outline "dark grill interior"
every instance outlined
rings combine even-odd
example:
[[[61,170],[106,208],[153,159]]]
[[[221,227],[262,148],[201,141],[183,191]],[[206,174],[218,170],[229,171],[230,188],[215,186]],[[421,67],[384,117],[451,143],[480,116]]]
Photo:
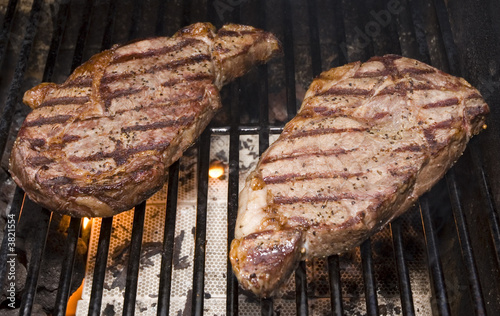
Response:
[[[269,314],[333,315],[497,315],[500,310],[500,230],[498,208],[500,201],[500,47],[500,7],[496,1],[393,0],[353,1],[220,0],[212,1],[118,1],[114,0],[78,1],[0,1],[0,110],[0,151],[3,155],[0,168],[1,207],[3,235],[0,254],[1,314],[11,312],[23,315],[66,314],[68,297],[81,283],[86,252],[81,250],[80,241],[90,238],[80,219],[63,218],[30,202],[13,182],[8,173],[8,157],[18,129],[29,110],[21,101],[26,90],[43,81],[62,82],[79,65],[95,54],[117,43],[154,36],[169,36],[183,26],[200,21],[209,21],[218,27],[230,22],[252,25],[273,32],[282,40],[285,56],[255,69],[222,90],[223,109],[183,158],[170,167],[163,209],[162,243],[144,243],[148,204],[142,203],[133,211],[127,259],[122,263],[124,274],[120,307],[116,309],[103,297],[108,288],[105,280],[109,262],[118,259],[110,250],[118,218],[108,218],[93,222],[95,244],[91,285],[87,314],[92,315],[112,315],[119,310],[125,315],[142,314],[214,315],[210,301],[225,300],[220,314],[234,315]],[[347,254],[301,263],[286,290],[276,299],[256,300],[240,289],[228,263],[222,266],[226,295],[215,298],[207,288],[207,264],[213,242],[206,242],[212,226],[223,226],[227,239],[217,241],[228,248],[234,234],[240,177],[242,173],[242,136],[258,136],[257,153],[262,153],[288,120],[294,116],[312,79],[329,68],[387,53],[399,54],[426,62],[446,72],[463,77],[480,90],[491,108],[487,129],[470,142],[464,154],[446,176],[408,212],[354,251]],[[180,262],[178,249],[181,237],[178,233],[181,184],[194,180],[196,194],[194,227],[191,254],[185,270],[190,271],[189,292],[182,300],[182,308],[174,308],[173,289]],[[224,202],[227,207],[227,224],[210,222],[213,181],[208,177],[213,143],[217,136],[228,141],[227,151],[220,158],[226,165]],[[147,295],[156,302],[145,309],[138,308],[138,291],[144,256],[152,244],[161,258],[158,290]],[[40,293],[48,289],[43,274],[51,264],[59,272],[48,282],[54,285],[48,308],[41,308]],[[15,291],[10,290],[11,261],[15,261]],[[58,261],[46,254],[54,248],[60,248]],[[53,231],[62,226],[66,228],[61,238],[54,237]],[[193,172],[187,166],[188,161],[195,161]],[[14,227],[17,239],[12,245]]]

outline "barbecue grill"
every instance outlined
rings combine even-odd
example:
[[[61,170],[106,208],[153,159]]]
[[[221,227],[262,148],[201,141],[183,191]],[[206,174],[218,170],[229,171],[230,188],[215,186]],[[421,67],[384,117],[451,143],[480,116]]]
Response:
[[[1,315],[62,315],[73,309],[80,315],[224,315],[498,315],[500,307],[500,226],[498,206],[500,202],[500,24],[500,6],[497,1],[391,0],[340,1],[312,0],[226,0],[160,1],[0,0],[0,93],[1,211],[3,236],[0,252]],[[290,280],[275,298],[260,300],[239,288],[227,259],[228,249],[233,236],[241,181],[262,153],[277,136],[286,122],[294,116],[312,79],[329,68],[387,53],[399,54],[426,62],[446,72],[463,77],[480,90],[491,109],[487,129],[470,142],[464,154],[441,181],[405,214],[351,252],[301,263]],[[221,91],[223,108],[194,145],[169,170],[168,182],[162,190],[134,209],[111,218],[92,219],[87,227],[82,219],[62,217],[32,203],[13,182],[8,172],[8,159],[15,135],[29,109],[21,102],[24,91],[43,81],[62,82],[76,67],[101,50],[139,38],[171,35],[181,27],[199,21],[211,22],[218,27],[229,22],[251,25],[275,33],[282,42],[285,56],[258,67]],[[208,171],[214,163],[225,171],[219,178],[211,178]],[[68,305],[70,297],[78,302],[76,307]]]

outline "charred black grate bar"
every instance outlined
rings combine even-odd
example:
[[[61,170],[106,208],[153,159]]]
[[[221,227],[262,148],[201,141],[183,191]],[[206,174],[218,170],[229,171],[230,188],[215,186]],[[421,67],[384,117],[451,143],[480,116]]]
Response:
[[[85,277],[85,284],[77,310],[81,314],[166,315],[170,314],[283,315],[353,314],[368,315],[495,315],[500,309],[500,224],[498,209],[500,194],[500,83],[500,24],[497,20],[500,10],[494,0],[486,1],[480,6],[460,1],[422,0],[325,1],[259,0],[237,1],[215,0],[173,1],[105,0],[17,1],[0,1],[0,111],[0,148],[2,155],[0,174],[0,206],[3,234],[0,251],[0,315],[14,307],[19,315],[43,314],[66,315],[70,297]],[[387,53],[399,54],[426,62],[446,72],[465,78],[479,89],[491,108],[488,129],[472,140],[454,168],[406,214],[352,252],[301,263],[290,281],[275,298],[260,301],[239,287],[227,257],[233,237],[241,182],[249,168],[282,130],[285,123],[295,115],[310,82],[323,71],[333,67]],[[130,212],[129,222],[118,216],[94,222],[91,236],[86,238],[83,220],[65,219],[34,204],[14,184],[8,173],[8,159],[14,138],[27,110],[21,102],[23,92],[42,81],[61,82],[78,66],[94,54],[115,44],[153,36],[170,36],[181,27],[197,21],[209,21],[218,27],[229,22],[252,25],[275,33],[283,43],[284,57],[261,66],[228,86],[221,92],[223,108],[192,148],[170,168],[162,202],[142,203]],[[213,158],[222,161],[227,173],[219,180],[211,179],[208,174]],[[10,247],[8,218],[16,229],[15,248]],[[54,244],[60,248],[57,264],[51,271],[52,261]],[[147,274],[151,267],[159,268],[152,276]],[[225,220],[214,222],[214,214]],[[14,274],[14,291],[9,282]],[[47,295],[47,288],[53,289],[53,295]]]

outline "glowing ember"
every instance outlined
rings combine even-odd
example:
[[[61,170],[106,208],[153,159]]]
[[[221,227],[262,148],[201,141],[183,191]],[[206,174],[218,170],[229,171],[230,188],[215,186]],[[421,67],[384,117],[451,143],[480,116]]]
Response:
[[[225,172],[224,167],[222,163],[218,161],[215,161],[211,163],[209,170],[209,176],[212,178],[217,179],[215,178],[220,178],[224,173]]]
[[[83,229],[86,229],[89,223],[90,223],[90,219],[86,217],[83,218],[83,222],[82,226],[83,224]]]
[[[83,281],[82,283],[78,289],[72,294],[68,300],[67,305],[66,312],[66,316],[71,316],[76,315],[77,304],[80,299],[81,299],[83,287]]]

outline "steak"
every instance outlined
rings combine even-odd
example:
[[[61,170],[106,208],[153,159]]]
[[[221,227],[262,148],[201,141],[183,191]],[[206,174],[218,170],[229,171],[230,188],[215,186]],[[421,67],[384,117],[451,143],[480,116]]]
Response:
[[[77,217],[90,216],[108,217],[129,209],[148,198],[165,184],[169,165],[176,161],[200,134],[221,106],[219,91],[223,85],[247,72],[253,65],[267,61],[281,52],[280,44],[272,34],[248,26],[229,24],[216,31],[210,23],[197,23],[181,29],[172,37],[151,38],[111,48],[96,55],[79,67],[61,84],[43,83],[26,92],[23,101],[33,109],[20,129],[11,154],[10,171],[14,180],[32,200],[51,210]]]
[[[271,296],[288,278],[300,260],[342,253],[357,246],[405,211],[440,179],[463,152],[469,139],[482,130],[489,109],[478,91],[463,79],[452,76],[418,61],[393,55],[375,57],[364,63],[356,62],[324,72],[312,82],[298,113],[285,127],[279,138],[263,154],[255,170],[249,175],[241,192],[234,239],[231,244],[230,257],[234,273],[243,287],[262,297]]]

